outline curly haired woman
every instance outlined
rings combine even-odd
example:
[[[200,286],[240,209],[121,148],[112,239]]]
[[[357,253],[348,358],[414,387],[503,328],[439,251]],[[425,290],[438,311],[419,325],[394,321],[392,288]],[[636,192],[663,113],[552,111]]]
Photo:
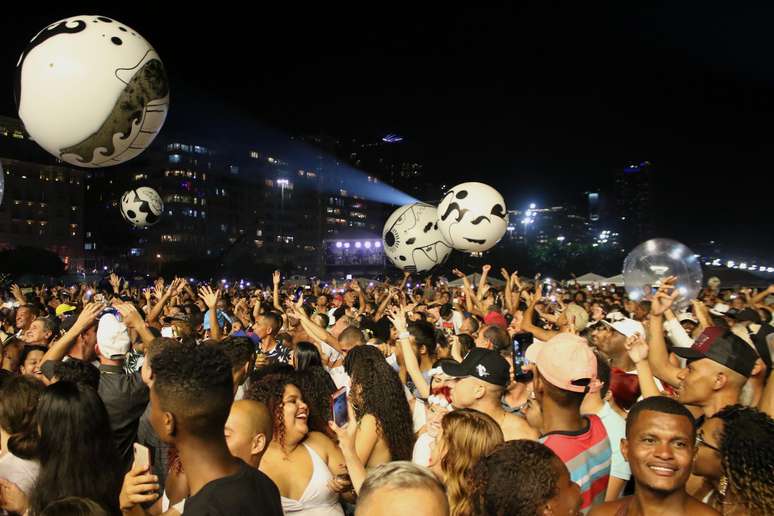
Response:
[[[413,422],[405,392],[397,374],[385,360],[378,348],[370,346],[358,346],[349,351],[344,364],[345,370],[351,378],[350,398],[355,414],[357,425],[356,444],[357,454],[364,465],[368,468],[374,467],[383,463],[398,460],[411,460],[414,442]]]

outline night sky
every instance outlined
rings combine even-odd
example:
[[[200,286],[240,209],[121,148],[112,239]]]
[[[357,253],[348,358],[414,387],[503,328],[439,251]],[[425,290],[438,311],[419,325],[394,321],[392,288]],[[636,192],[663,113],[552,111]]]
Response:
[[[561,203],[571,192],[607,186],[613,173],[630,160],[651,160],[657,168],[655,208],[661,234],[691,242],[718,239],[727,254],[741,253],[767,258],[774,249],[771,181],[774,158],[772,136],[774,77],[771,24],[774,8],[747,9],[731,3],[709,8],[706,2],[664,2],[664,7],[635,8],[633,2],[600,3],[595,7],[577,1],[560,8],[539,2],[518,2],[519,7],[467,9],[447,3],[431,8],[388,2],[308,7],[296,2],[285,9],[257,2],[250,13],[232,6],[216,12],[217,2],[165,12],[121,7],[56,9],[4,16],[0,23],[0,114],[15,115],[12,92],[14,66],[27,41],[48,23],[77,13],[102,14],[132,26],[155,46],[169,71],[173,97],[167,129],[192,128],[204,135],[250,126],[272,128],[287,134],[321,133],[369,139],[391,132],[403,135],[432,178],[487,181],[503,192],[510,207],[519,207],[532,200],[542,205]]]

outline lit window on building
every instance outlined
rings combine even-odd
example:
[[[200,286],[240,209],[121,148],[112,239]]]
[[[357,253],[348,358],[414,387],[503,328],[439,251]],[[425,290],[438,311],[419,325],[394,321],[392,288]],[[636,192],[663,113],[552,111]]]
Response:
[[[168,159],[170,163],[180,163],[182,159],[180,155],[178,154],[172,154],[171,156],[170,154]]]
[[[256,151],[250,151],[250,157],[254,159],[258,159],[260,158],[260,154]]]

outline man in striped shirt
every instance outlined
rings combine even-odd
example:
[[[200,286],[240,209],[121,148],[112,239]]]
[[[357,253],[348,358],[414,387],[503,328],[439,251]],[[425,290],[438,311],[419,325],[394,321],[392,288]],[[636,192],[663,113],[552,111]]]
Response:
[[[586,515],[593,505],[604,503],[611,465],[611,446],[603,423],[597,415],[581,415],[580,407],[586,393],[598,391],[601,385],[597,377],[597,361],[585,339],[568,333],[562,333],[544,343],[535,343],[527,349],[526,358],[535,365],[533,390],[542,410],[541,442],[554,451],[568,468],[572,480],[580,486],[582,501],[581,511]]]

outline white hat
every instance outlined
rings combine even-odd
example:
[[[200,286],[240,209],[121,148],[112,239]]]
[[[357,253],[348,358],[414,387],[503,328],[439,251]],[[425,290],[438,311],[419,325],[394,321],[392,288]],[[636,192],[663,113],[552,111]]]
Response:
[[[639,333],[644,338],[648,336],[642,323],[633,319],[625,318],[614,322],[603,321],[603,323],[609,326],[619,333],[620,333],[627,337],[631,337]]]
[[[727,314],[727,313],[731,308],[729,305],[721,303],[717,303],[713,308],[709,310],[710,313],[717,316],[723,316]]]
[[[679,314],[678,313],[677,318],[680,323],[685,322],[691,322],[695,324],[699,323],[698,319],[692,314],[688,312],[683,312]]]
[[[123,359],[129,350],[130,346],[130,340],[126,326],[121,322],[112,314],[108,313],[103,315],[99,321],[97,332],[97,349],[99,354],[104,357],[110,359]]]
[[[612,322],[614,321],[618,321],[622,320],[626,318],[620,311],[611,311],[606,315],[605,319]]]

